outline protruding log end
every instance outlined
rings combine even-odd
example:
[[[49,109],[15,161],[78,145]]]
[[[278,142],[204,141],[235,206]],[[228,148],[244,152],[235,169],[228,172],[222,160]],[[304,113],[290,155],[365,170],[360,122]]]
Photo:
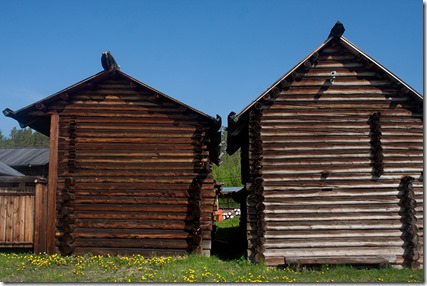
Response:
[[[4,116],[13,118],[15,114],[15,112],[8,108],[7,108],[3,110],[3,114]]]

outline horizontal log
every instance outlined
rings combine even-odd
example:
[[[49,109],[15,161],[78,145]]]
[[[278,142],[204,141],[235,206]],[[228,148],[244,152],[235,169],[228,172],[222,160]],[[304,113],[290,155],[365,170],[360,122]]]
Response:
[[[346,68],[338,67],[335,69],[340,78],[344,77],[361,78],[376,78],[377,73],[373,71],[369,71],[361,67],[359,68],[348,69]],[[304,79],[310,78],[314,78],[323,77],[330,78],[331,74],[329,73],[331,72],[330,68],[320,68],[316,66],[309,70],[310,71],[305,74]]]
[[[399,187],[393,181],[383,182],[379,184],[370,181],[364,180],[342,181],[318,181],[308,180],[304,182],[290,182],[286,184],[286,189],[280,181],[274,181],[266,180],[264,183],[264,190],[268,190],[299,189],[309,189],[307,188],[315,189],[319,189],[332,190],[335,188],[395,188]],[[420,169],[417,173],[419,174]],[[401,174],[406,174],[405,172]]]
[[[131,184],[129,183],[141,184],[145,184],[150,185],[159,183],[160,184],[170,184],[171,188],[175,184],[185,184],[190,185],[194,177],[178,177],[172,180],[170,177],[161,177],[157,178],[152,176],[145,177],[147,178],[135,176],[137,177],[126,177],[122,178],[118,177],[99,177],[95,178],[89,177],[79,177],[79,181],[78,184],[95,183],[99,185],[104,184],[124,183]]]
[[[84,198],[96,197],[99,198],[99,196],[105,196],[111,199],[123,197],[128,198],[132,198],[136,200],[144,201],[144,197],[153,198],[163,198],[167,199],[180,198],[184,198],[189,199],[188,191],[184,190],[171,190],[167,191],[161,190],[139,190],[134,189],[130,190],[99,190],[79,191],[79,197]],[[203,199],[209,200],[215,197],[215,193],[213,188],[210,190],[207,189],[202,191],[202,195]]]
[[[156,126],[153,126],[153,129],[127,130],[120,129],[120,130],[97,129],[95,128],[87,129],[83,129],[79,127],[75,133],[76,138],[105,138],[128,137],[140,137],[142,138],[157,137],[161,140],[160,138],[194,138],[196,135],[194,130],[190,130],[186,131],[179,129],[174,129],[173,127],[165,128],[160,128],[155,129]]]
[[[283,198],[291,198],[296,200],[300,199],[309,198],[321,198],[326,197],[327,200],[329,196],[330,197],[365,197],[376,196],[393,197],[395,200],[400,192],[396,188],[384,189],[371,188],[373,189],[352,189],[338,188],[330,191],[321,189],[315,190],[286,190],[285,192],[281,191],[264,190],[263,194],[268,201],[277,201]]]
[[[109,158],[113,159],[120,158],[127,158],[131,157],[140,158],[150,158],[173,157],[178,157],[176,158],[184,157],[207,156],[210,154],[207,150],[199,150],[197,151],[193,149],[183,150],[173,150],[175,149],[167,150],[160,150],[156,149],[148,150],[135,150],[131,151],[127,150],[99,150],[98,149],[96,153],[92,152],[95,150],[82,150],[76,147],[73,151],[74,155],[79,157],[102,158]],[[65,154],[71,154],[71,152],[65,148],[61,151]]]
[[[264,203],[267,208],[272,208],[275,206],[283,207],[294,204],[301,206],[305,206],[316,205],[316,203],[319,205],[328,205],[332,207],[336,205],[346,206],[348,205],[352,205],[356,208],[360,205],[388,204],[394,205],[398,203],[398,199],[395,197],[387,197],[382,199],[377,197],[354,197],[350,198],[346,197],[341,197],[337,198],[333,197],[324,197],[320,198],[310,198],[298,199],[300,200],[290,198],[277,200],[266,200]]]
[[[313,223],[321,221],[323,222],[338,221],[345,221],[349,223],[353,223],[355,221],[376,220],[380,221],[381,220],[400,219],[401,217],[398,212],[371,213],[361,214],[354,212],[335,214],[308,214],[306,213],[302,214],[296,212],[296,213],[284,215],[279,215],[269,214],[266,219],[265,219],[267,223],[275,223],[284,222],[292,220],[296,224],[301,221],[304,222],[308,220],[312,221]]]
[[[271,109],[263,112],[263,119],[294,118],[300,118],[304,119],[304,117],[311,118],[315,117],[320,121],[323,119],[346,120],[359,118],[360,119],[366,119],[367,121],[367,116],[372,112],[377,111],[377,109],[368,110],[348,109],[341,109],[335,108],[333,113],[330,112],[330,109],[318,110],[314,108],[305,110],[299,108],[297,109],[294,107],[288,107],[285,109],[280,109],[278,105],[277,107]],[[386,110],[382,110],[382,120],[386,120],[388,116],[392,120],[397,120],[414,121],[424,116],[420,113],[413,113],[406,110],[396,110],[398,111],[393,110],[394,113]]]
[[[170,156],[156,157],[158,156],[134,157],[130,156],[129,158],[117,156],[116,158],[112,157],[101,157],[89,156],[85,157],[79,155],[77,159],[73,160],[78,165],[93,164],[103,164],[108,163],[121,164],[125,165],[126,162],[133,163],[137,163],[141,164],[143,163],[169,164],[173,166],[176,163],[185,163],[190,164],[194,163],[195,158],[192,156],[183,157],[175,155]],[[59,163],[65,164],[69,163],[70,159],[68,158],[63,158],[59,160]],[[200,161],[204,161],[201,158]]]
[[[359,135],[345,136],[338,135],[336,136],[312,134],[300,135],[301,134],[285,135],[276,135],[270,137],[272,138],[263,137],[263,143],[273,142],[277,144],[286,143],[292,143],[303,142],[305,141],[309,144],[326,143],[330,144],[347,143],[353,144],[357,142],[361,144],[369,144],[370,140],[368,136]],[[422,136],[392,136],[385,136],[381,138],[381,143],[385,144],[389,142],[391,143],[402,142],[408,143],[409,142],[416,142],[420,144],[422,143]]]
[[[385,204],[365,205],[361,204],[356,207],[351,205],[342,206],[338,204],[333,206],[325,204],[317,206],[313,205],[303,207],[302,209],[301,205],[288,205],[280,207],[269,207],[264,211],[268,214],[269,213],[283,214],[292,213],[314,213],[312,214],[321,213],[346,213],[353,212],[362,213],[367,212],[371,213],[374,212],[378,213],[390,211],[391,212],[400,212],[400,207],[396,204]],[[250,215],[252,212],[250,209],[249,211]]]
[[[99,196],[95,197],[91,196],[83,196],[79,195],[74,202],[77,204],[143,204],[151,205],[158,204],[163,204],[166,206],[170,205],[185,206],[189,205],[189,201],[188,197],[186,198],[170,198],[161,196],[153,197],[144,197],[138,199],[134,197],[129,197],[117,196],[113,197],[107,196]]]
[[[81,228],[76,230],[74,234],[75,238],[91,238],[108,239],[106,238],[115,239],[179,239],[183,239],[190,238],[191,236],[188,231],[182,230],[173,230],[157,229],[154,231],[151,229],[113,229],[85,228]],[[209,240],[211,235],[210,232],[203,232],[202,237],[207,240]]]
[[[351,137],[353,136],[357,137],[361,136],[370,137],[371,131],[367,128],[356,130],[358,129],[336,129],[326,128],[322,130],[318,129],[305,130],[299,129],[292,130],[285,127],[286,128],[277,128],[277,127],[273,129],[263,129],[262,133],[263,141],[269,140],[271,139],[267,137],[286,136],[291,138],[297,136],[302,138],[300,139],[304,139],[308,136],[313,136],[321,138],[324,136],[336,137],[341,136]],[[390,137],[404,137],[423,136],[421,128],[417,129],[418,132],[399,133],[394,130],[389,131],[382,128],[381,131],[381,138],[386,139]],[[403,127],[401,131],[404,131]]]
[[[388,238],[383,237],[373,240],[372,237],[364,238],[352,238],[354,239],[348,237],[344,238],[327,238],[321,239],[317,238],[311,239],[285,239],[287,240],[279,239],[268,239],[264,245],[265,249],[276,248],[312,248],[335,247],[399,247],[403,247],[404,243],[399,236]]]
[[[75,212],[82,211],[99,211],[97,212],[121,211],[125,209],[131,212],[168,212],[166,213],[175,212],[180,212],[187,211],[187,206],[169,205],[171,206],[159,205],[141,205],[143,204],[138,205],[118,204],[76,204],[75,208]],[[208,213],[213,211],[213,205],[202,205],[202,213]]]
[[[111,128],[119,125],[126,128],[131,127],[137,128],[141,128],[142,123],[140,118],[136,117],[122,118],[118,121],[118,119],[114,117],[103,117],[101,120],[95,116],[93,117],[79,117],[78,121],[79,125],[90,126],[110,126]],[[186,117],[179,119],[174,118],[166,116],[159,117],[155,116],[151,117],[147,115],[148,116],[143,117],[143,122],[144,124],[160,126],[163,125],[170,126],[171,124],[174,126],[202,127],[203,126],[207,127],[209,126],[208,122],[204,122],[203,120],[196,120]],[[71,120],[75,120],[70,114],[66,116],[64,115],[61,116],[60,126],[65,127]]]
[[[189,181],[181,184],[169,182],[162,183],[160,182],[152,183],[144,182],[140,183],[134,182],[135,183],[124,182],[120,182],[116,183],[110,182],[104,184],[96,183],[98,182],[92,183],[88,182],[88,183],[79,182],[75,187],[76,191],[83,190],[95,191],[98,190],[102,191],[105,190],[120,190],[137,191],[141,190],[150,191],[171,191],[188,190],[190,186]],[[213,183],[205,182],[202,187],[203,190],[213,190]]]
[[[422,171],[422,163],[414,164],[403,165],[401,168],[388,170],[380,177],[373,177],[372,171],[372,167],[364,169],[346,169],[342,170],[336,169],[323,169],[320,167],[311,167],[311,171],[306,171],[301,174],[297,174],[301,172],[301,168],[288,167],[288,169],[294,171],[269,171],[267,170],[262,172],[267,186],[277,185],[277,181],[305,184],[312,186],[317,186],[326,190],[328,188],[336,188],[348,186],[350,181],[356,185],[366,183],[365,187],[370,186],[377,186],[377,188],[381,188],[385,186],[391,186],[391,184],[396,184],[395,187],[399,185],[399,180],[402,176],[410,174],[419,177]],[[326,171],[328,175],[325,177],[321,174]]]
[[[110,239],[79,238],[74,244],[77,247],[96,247],[103,248],[107,247],[122,248],[144,248],[167,249],[185,249],[189,246],[185,239],[164,239],[166,238],[158,239],[153,238],[149,239],[124,239],[120,238]]]
[[[278,239],[282,240],[295,239],[319,240],[320,241],[332,239],[334,238],[339,239],[351,239],[368,238],[371,240],[380,240],[386,238],[394,238],[399,237],[403,234],[400,229],[372,229],[370,230],[366,229],[362,230],[352,229],[347,230],[318,230],[314,231],[310,230],[295,230],[291,231],[287,230],[283,230],[267,231],[265,235],[265,239]]]
[[[179,110],[160,108],[150,108],[146,110],[141,109],[135,110],[124,110],[122,109],[107,111],[102,106],[98,110],[92,109],[88,110],[82,105],[80,109],[72,110],[65,109],[60,115],[67,116],[90,117],[94,117],[101,118],[105,117],[116,118],[121,118],[119,119],[126,118],[141,119],[149,117],[150,118],[172,118],[175,120],[182,120],[193,121],[198,119],[196,114],[193,115],[189,113],[183,113]],[[50,106],[51,108],[56,109],[62,109],[64,106]]]
[[[169,164],[156,164],[156,162],[147,162],[143,164],[139,162],[130,162],[127,164],[112,161],[108,164],[102,163],[95,163],[85,162],[85,164],[79,164],[77,169],[74,169],[74,172],[69,172],[64,168],[67,168],[67,162],[63,162],[59,164],[60,166],[61,176],[77,176],[81,173],[85,171],[97,171],[102,172],[103,170],[107,171],[115,170],[120,169],[118,170],[134,171],[135,174],[142,173],[156,173],[160,174],[169,173],[173,170],[180,170],[183,172],[194,172],[194,165],[187,162],[177,162]],[[68,173],[72,173],[73,175],[68,175]]]
[[[338,247],[340,248],[332,247],[327,248],[311,249],[300,249],[296,248],[292,249],[267,249],[264,253],[265,257],[272,256],[277,256],[279,255],[284,257],[295,256],[309,257],[322,256],[348,256],[357,255],[361,256],[384,255],[403,255],[403,247]]]
[[[191,182],[198,175],[192,170],[179,170],[177,167],[175,171],[173,167],[169,165],[169,170],[164,170],[160,169],[154,170],[132,169],[123,169],[115,170],[109,169],[81,168],[76,168],[71,172],[67,170],[62,170],[59,172],[59,176],[72,176],[77,179],[78,178],[81,182],[85,182],[96,181],[90,178],[96,177],[100,177],[100,180],[107,180],[110,178],[113,180],[130,180],[127,182],[132,182],[135,180],[143,181],[148,183],[151,180],[158,178],[157,182],[161,183],[165,178],[177,178],[186,182]],[[174,180],[170,180],[171,183]]]
[[[398,260],[397,255],[379,255],[365,256],[349,255],[344,256],[334,256],[312,257],[313,258],[297,256],[279,257],[275,259],[271,257],[266,258],[266,265],[274,265],[279,262],[284,261],[284,264],[305,264],[303,265],[312,264],[376,264],[374,265],[383,264],[396,264],[401,263],[402,259]]]
[[[170,220],[166,221],[162,220],[145,220],[141,221],[129,220],[122,220],[84,219],[79,219],[76,223],[77,226],[83,228],[109,228],[132,229],[148,229],[181,230],[191,230],[191,226],[183,221],[178,221]],[[202,222],[200,226],[201,230],[212,230],[212,226],[211,222]]]
[[[158,213],[154,212],[150,213],[142,213],[136,212],[136,213],[125,211],[111,213],[103,213],[88,211],[80,211],[75,213],[76,216],[81,219],[97,219],[114,220],[125,219],[130,220],[128,219],[143,220],[185,220],[188,215],[187,212],[183,212],[177,213],[179,212],[169,213]]]
[[[110,248],[88,247],[79,247],[74,250],[73,255],[83,255],[89,253],[96,255],[126,255],[139,254],[145,257],[150,257],[154,255],[159,256],[171,256],[180,255],[180,256],[189,254],[185,249],[157,249],[127,248]]]
[[[392,82],[386,79],[383,79],[372,76],[370,78],[362,79],[359,78],[350,73],[340,74],[342,73],[337,72],[333,85],[336,88],[342,86],[350,87],[351,86],[355,88],[371,87],[384,88],[384,87],[388,88],[392,87]],[[331,86],[328,81],[331,77],[331,74],[323,71],[319,71],[315,73],[307,73],[301,81],[296,81],[292,83],[292,87],[312,87],[319,86],[317,87],[327,86]],[[372,100],[372,98],[367,98],[367,100]],[[374,72],[369,74],[374,75]]]
[[[308,120],[297,122],[289,119],[285,121],[271,120],[263,120],[262,126],[262,130],[264,131],[280,129],[289,130],[321,131],[332,131],[330,130],[338,131],[361,130],[365,130],[369,128],[366,118],[360,120],[336,121],[331,120],[327,121]],[[382,131],[387,131],[389,132],[405,130],[409,133],[413,132],[418,133],[424,128],[420,124],[415,121],[411,122],[399,122],[381,121],[381,127]]]
[[[267,231],[282,230],[335,230],[339,230],[356,229],[360,230],[369,229],[399,229],[403,224],[398,220],[373,220],[369,221],[365,220],[366,221],[357,222],[350,224],[342,223],[338,222],[329,224],[328,225],[326,221],[324,224],[316,224],[308,222],[307,223],[299,222],[299,225],[286,225],[282,222],[273,224],[269,222],[266,228]]]

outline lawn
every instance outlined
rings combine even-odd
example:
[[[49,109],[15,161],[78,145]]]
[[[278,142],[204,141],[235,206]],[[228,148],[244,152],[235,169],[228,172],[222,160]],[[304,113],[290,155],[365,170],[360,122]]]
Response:
[[[297,271],[290,267],[285,268],[267,267],[262,264],[253,264],[247,261],[243,256],[237,257],[235,252],[232,256],[216,255],[209,257],[192,255],[188,256],[158,257],[144,257],[140,255],[126,256],[102,256],[92,255],[63,257],[56,254],[52,255],[12,252],[0,252],[0,281],[5,282],[333,282],[351,283],[362,282],[424,282],[424,274],[422,269],[417,270],[388,268],[357,268],[349,266],[332,266],[324,265],[318,268],[301,268]],[[228,227],[231,232],[239,218],[232,221],[225,221],[220,228],[224,232]]]

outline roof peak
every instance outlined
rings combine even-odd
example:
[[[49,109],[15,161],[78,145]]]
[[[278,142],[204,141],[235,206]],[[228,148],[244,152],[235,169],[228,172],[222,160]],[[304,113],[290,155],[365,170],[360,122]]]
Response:
[[[331,30],[329,35],[327,39],[331,38],[332,37],[341,37],[343,34],[345,30],[345,29],[341,21],[338,20],[335,24]]]
[[[101,62],[103,69],[109,71],[120,70],[120,67],[116,62],[110,51],[104,51],[102,54],[101,58]]]

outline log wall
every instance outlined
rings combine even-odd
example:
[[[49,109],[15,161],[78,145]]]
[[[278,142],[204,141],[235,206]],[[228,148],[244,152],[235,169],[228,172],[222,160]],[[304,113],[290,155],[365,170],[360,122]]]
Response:
[[[97,83],[88,89],[66,96],[67,102],[62,106],[49,106],[60,110],[58,160],[57,201],[57,246],[61,254],[81,254],[89,252],[96,254],[126,254],[137,253],[145,255],[157,254],[162,255],[194,253],[210,253],[215,192],[209,164],[210,123],[202,117],[150,91],[135,88],[128,80],[111,78]]]
[[[291,263],[382,263],[419,265],[423,260],[423,140],[422,103],[411,98],[395,83],[384,77],[382,73],[338,45],[331,45],[322,49],[316,56],[316,60],[306,65],[300,77],[282,84],[254,106],[263,112],[258,123],[261,128],[259,137],[249,140],[262,142],[262,185],[264,216],[262,222],[256,208],[249,205],[248,224],[248,233],[253,242],[248,251],[250,256],[259,244],[254,243],[253,229],[264,225],[262,253],[268,265]],[[331,83],[331,71],[336,71],[336,76]],[[251,144],[251,153],[258,147]]]

